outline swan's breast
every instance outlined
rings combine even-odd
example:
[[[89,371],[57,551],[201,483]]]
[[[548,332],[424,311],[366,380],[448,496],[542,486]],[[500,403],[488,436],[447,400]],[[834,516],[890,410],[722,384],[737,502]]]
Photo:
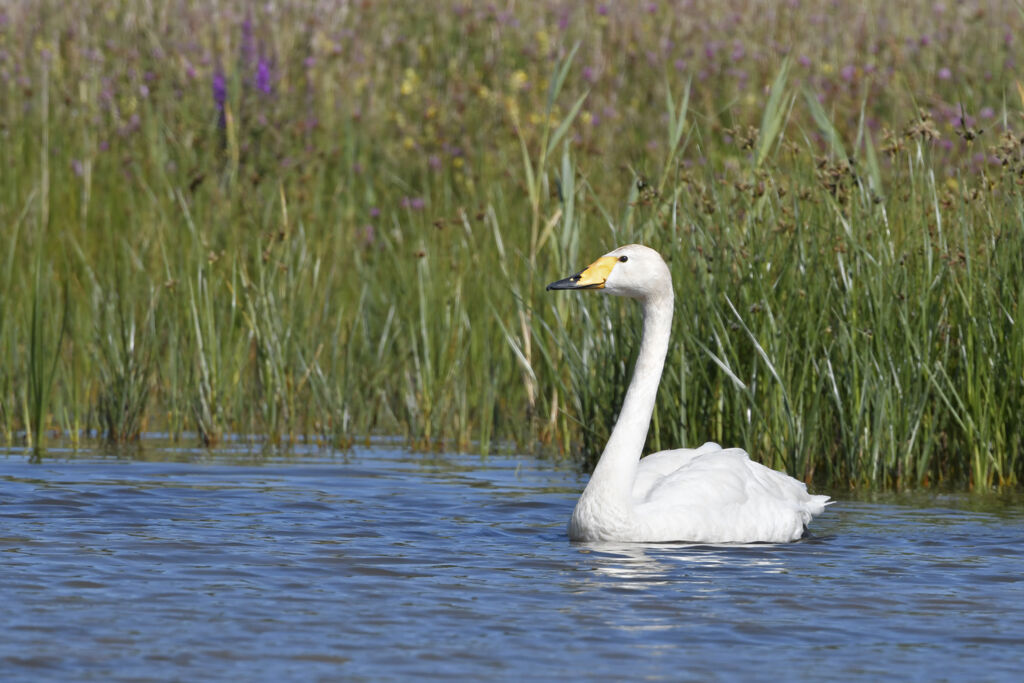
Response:
[[[613,498],[591,495],[586,490],[576,504],[568,526],[568,534],[571,540],[578,541],[621,540],[628,538],[633,534],[633,517],[630,504],[623,502],[618,504]]]

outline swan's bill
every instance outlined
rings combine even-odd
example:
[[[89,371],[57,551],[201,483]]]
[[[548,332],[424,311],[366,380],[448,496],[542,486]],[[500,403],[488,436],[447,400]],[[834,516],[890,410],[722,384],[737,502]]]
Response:
[[[613,256],[603,256],[579,273],[564,279],[549,284],[545,289],[550,290],[595,289],[604,288],[608,277],[619,259]]]

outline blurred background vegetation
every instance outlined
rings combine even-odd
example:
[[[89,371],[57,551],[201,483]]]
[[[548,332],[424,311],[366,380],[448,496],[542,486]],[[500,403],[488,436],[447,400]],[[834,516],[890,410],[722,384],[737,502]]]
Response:
[[[1024,335],[1019,322],[1024,284],[1024,174],[1021,10],[1008,2],[571,2],[247,2],[11,0],[0,11],[0,440],[40,447],[48,437],[130,443],[153,431],[212,444],[231,437],[279,447],[304,439],[341,447],[374,435],[400,436],[415,449],[535,450],[586,462],[600,452],[625,389],[638,339],[638,311],[622,301],[544,293],[543,288],[619,244],[641,240],[667,256],[677,285],[676,327],[649,446],[663,448],[720,440],[801,478],[840,487],[989,487],[1020,482],[1024,407]]]

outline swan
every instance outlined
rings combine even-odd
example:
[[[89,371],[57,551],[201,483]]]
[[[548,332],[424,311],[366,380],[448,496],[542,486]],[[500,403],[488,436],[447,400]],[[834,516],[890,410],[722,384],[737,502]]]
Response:
[[[665,450],[641,458],[669,345],[674,299],[670,270],[658,252],[643,245],[631,244],[612,250],[575,275],[549,284],[547,290],[595,290],[640,301],[643,314],[642,340],[633,375],[614,428],[568,524],[568,537],[577,541],[732,543],[789,542],[802,537],[810,520],[830,503],[829,496],[808,494],[805,483],[751,460],[745,450],[706,443],[698,448]]]

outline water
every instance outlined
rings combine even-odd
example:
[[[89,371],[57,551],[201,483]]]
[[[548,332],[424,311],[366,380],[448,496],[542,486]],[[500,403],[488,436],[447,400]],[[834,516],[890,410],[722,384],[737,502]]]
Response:
[[[359,449],[347,455],[310,452],[275,458],[149,446],[141,458],[59,453],[33,465],[20,453],[0,451],[0,679],[13,680],[222,680],[557,679],[823,679],[1017,680],[1024,660],[1024,505],[1019,497],[928,496],[838,503],[814,523],[814,538],[781,546],[586,545],[567,542],[563,528],[584,479],[574,471],[527,457],[421,456],[385,448]]]

